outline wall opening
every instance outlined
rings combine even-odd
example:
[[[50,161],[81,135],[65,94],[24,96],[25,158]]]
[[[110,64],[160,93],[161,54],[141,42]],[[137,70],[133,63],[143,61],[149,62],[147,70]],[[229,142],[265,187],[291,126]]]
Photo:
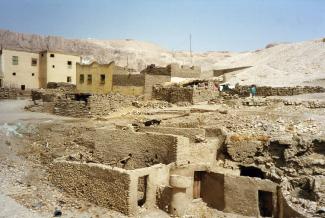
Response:
[[[141,177],[138,178],[138,188],[137,192],[138,206],[143,206],[145,204],[146,200],[147,191],[148,175]]]
[[[25,85],[21,85],[21,90],[25,90]]]
[[[258,194],[259,210],[261,216],[264,217],[272,217],[273,215],[273,193],[271,192],[264,191],[258,190]]]
[[[205,176],[206,172],[202,171],[195,171],[194,174],[193,192],[193,198],[196,199],[201,197],[201,189],[203,177]]]
[[[0,88],[4,87],[3,86],[3,83],[1,78],[0,80]]]
[[[265,179],[265,176],[262,170],[256,167],[251,166],[245,167],[247,166],[240,166],[240,176],[256,177],[258,178]]]
[[[201,185],[200,195],[202,199],[202,201],[206,203],[208,207],[214,208],[218,210],[223,211],[225,207],[224,179],[224,174],[215,173],[209,172],[207,172],[204,176]]]

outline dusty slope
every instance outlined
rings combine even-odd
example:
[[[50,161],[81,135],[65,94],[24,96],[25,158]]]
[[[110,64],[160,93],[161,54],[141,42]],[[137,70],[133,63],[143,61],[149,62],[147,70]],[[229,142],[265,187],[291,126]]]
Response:
[[[199,65],[204,70],[252,65],[253,67],[228,76],[229,82],[233,84],[237,83],[278,86],[310,84],[325,84],[325,42],[318,40],[287,44],[281,44],[268,48],[250,52],[214,52],[194,53],[192,58],[188,52],[182,51],[172,52],[157,45],[150,43],[129,39],[124,40],[66,39],[62,37],[32,35],[12,32],[4,30],[0,30],[0,47],[30,51],[50,50],[55,51],[59,51],[80,54],[85,62],[89,62],[96,60],[102,63],[106,63],[114,60],[118,65],[130,67],[140,71],[147,65],[153,63],[157,65],[164,66],[170,63],[174,62],[188,65],[192,64]]]

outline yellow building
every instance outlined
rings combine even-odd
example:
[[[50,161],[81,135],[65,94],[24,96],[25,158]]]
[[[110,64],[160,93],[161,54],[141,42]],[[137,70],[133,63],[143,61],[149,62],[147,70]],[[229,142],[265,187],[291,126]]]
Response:
[[[77,78],[77,91],[81,93],[102,94],[106,94],[112,91],[112,77],[115,67],[114,61],[108,64],[100,64],[96,62],[92,63],[88,65],[82,64],[77,63],[76,68],[77,74],[76,72]]]
[[[0,87],[9,87],[22,89],[22,90],[35,88],[39,88],[39,76],[40,78],[39,69],[39,54],[30,52],[19,51],[6,49],[2,49],[0,52]]]
[[[40,87],[46,87],[47,83],[52,82],[65,82],[73,84],[76,84],[76,64],[79,63],[81,58],[79,56],[71,54],[65,54],[58,52],[44,51],[40,53]]]

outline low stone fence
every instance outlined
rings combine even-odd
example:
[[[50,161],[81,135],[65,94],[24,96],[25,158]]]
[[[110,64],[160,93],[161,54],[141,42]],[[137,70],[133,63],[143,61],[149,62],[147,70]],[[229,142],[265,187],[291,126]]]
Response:
[[[16,99],[18,95],[18,90],[13,88],[0,88],[0,99]]]
[[[317,86],[317,87],[304,86],[304,87],[299,86],[295,87],[277,87],[261,86],[257,86],[256,88],[257,90],[256,95],[259,96],[289,96],[302,94],[315,93],[320,93],[325,92],[325,88]],[[237,85],[234,90],[233,88],[229,93],[238,95],[241,97],[246,97],[250,95],[250,87],[248,86],[239,86]]]

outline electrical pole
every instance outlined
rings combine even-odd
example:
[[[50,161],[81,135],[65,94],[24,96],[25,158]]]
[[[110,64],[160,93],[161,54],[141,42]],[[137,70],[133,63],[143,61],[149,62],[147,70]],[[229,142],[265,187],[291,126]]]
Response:
[[[190,51],[191,65],[193,63],[192,58],[192,47],[191,43],[192,39],[191,32],[189,37],[190,41]]]

